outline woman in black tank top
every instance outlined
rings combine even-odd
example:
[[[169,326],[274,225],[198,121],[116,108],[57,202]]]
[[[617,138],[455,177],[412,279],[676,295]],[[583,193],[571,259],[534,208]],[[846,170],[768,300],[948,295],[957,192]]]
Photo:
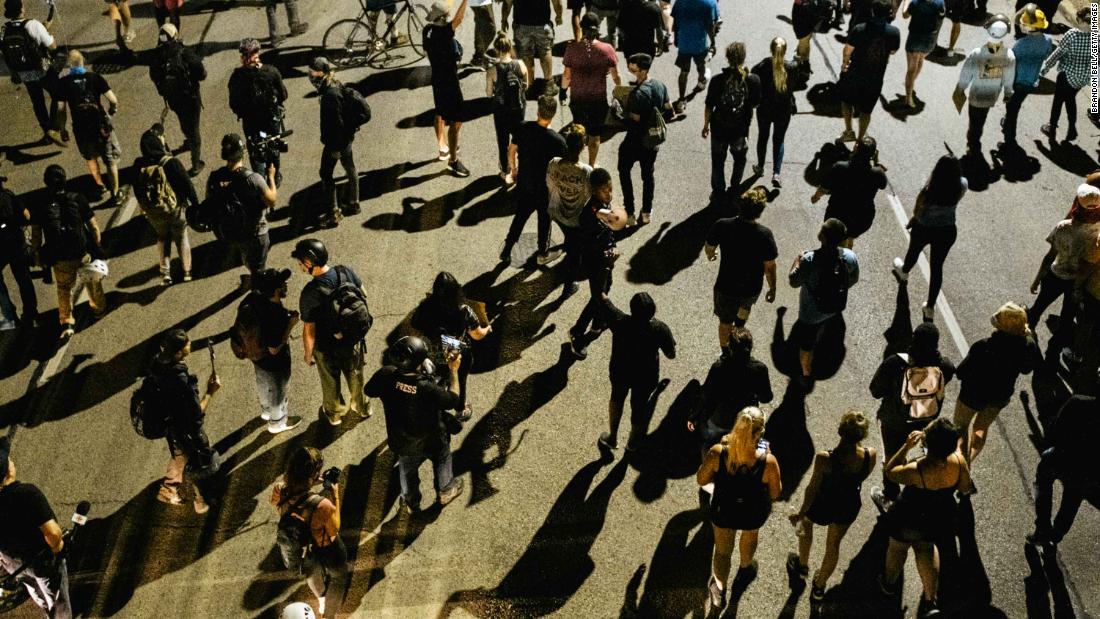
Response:
[[[798,528],[798,554],[792,553],[788,556],[787,567],[790,587],[799,591],[805,587],[815,524],[828,527],[825,553],[820,567],[814,576],[811,591],[811,605],[823,602],[826,583],[837,566],[840,544],[861,509],[861,485],[875,465],[876,454],[874,449],[860,446],[860,442],[866,438],[869,426],[867,417],[860,411],[848,410],[841,418],[838,429],[839,443],[833,450],[819,452],[815,458],[812,475],[805,492],[801,508],[789,516],[790,522]]]

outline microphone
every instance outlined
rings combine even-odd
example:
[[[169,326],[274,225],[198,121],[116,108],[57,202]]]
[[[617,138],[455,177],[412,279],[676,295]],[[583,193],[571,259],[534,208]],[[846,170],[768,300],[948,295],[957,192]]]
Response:
[[[84,525],[87,521],[87,515],[90,511],[91,505],[89,501],[85,500],[80,502],[79,502],[71,519],[71,522],[78,527]]]

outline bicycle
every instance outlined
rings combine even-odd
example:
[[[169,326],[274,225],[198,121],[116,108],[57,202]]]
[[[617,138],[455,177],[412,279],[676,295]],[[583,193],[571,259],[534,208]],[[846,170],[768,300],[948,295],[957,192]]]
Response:
[[[323,37],[322,46],[328,59],[342,69],[360,64],[394,66],[394,61],[412,64],[425,56],[421,40],[421,33],[427,20],[427,8],[410,0],[358,0],[362,10],[358,18],[338,20],[328,28]],[[380,35],[377,31],[379,13],[386,15],[386,27]],[[383,10],[390,7],[398,7],[392,14]],[[407,54],[400,50],[410,50]]]

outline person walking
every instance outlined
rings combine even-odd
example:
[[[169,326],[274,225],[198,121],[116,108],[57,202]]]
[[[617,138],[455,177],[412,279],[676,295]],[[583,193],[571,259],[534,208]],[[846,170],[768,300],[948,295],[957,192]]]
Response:
[[[613,46],[598,40],[600,20],[594,12],[589,12],[581,19],[582,40],[570,42],[566,47],[563,58],[564,69],[561,79],[561,90],[570,96],[570,110],[574,122],[584,126],[588,136],[588,164],[595,167],[609,107],[607,97],[607,79],[609,75],[616,87],[622,84],[617,68],[617,55]]]
[[[181,16],[184,3],[184,0],[153,0],[154,16],[158,27],[163,27],[166,23],[170,23],[176,30],[177,34],[181,26]]]
[[[754,341],[750,330],[740,327],[732,327],[728,342],[718,359],[711,365],[702,387],[702,399],[700,405],[691,415],[686,426],[689,432],[697,432],[704,452],[719,441],[733,429],[738,413],[747,407],[755,407],[772,402],[774,396],[771,385],[768,367],[752,355]]]
[[[960,450],[971,466],[984,446],[989,428],[998,415],[1008,404],[1014,392],[1016,382],[1020,374],[1030,374],[1040,355],[1028,322],[1026,311],[1017,304],[1009,302],[1003,305],[989,318],[994,330],[991,335],[976,342],[958,366],[957,373],[961,386],[954,411],[954,423],[961,433]]]
[[[1045,438],[1045,447],[1036,470],[1034,485],[1035,493],[1035,530],[1027,536],[1028,543],[1054,549],[1071,529],[1079,508],[1085,497],[1093,496],[1100,483],[1100,478],[1094,465],[1095,457],[1091,444],[1100,429],[1100,406],[1096,397],[1078,394],[1071,397],[1060,409]],[[1056,479],[1062,482],[1062,492],[1058,511],[1052,524],[1051,517],[1053,506],[1053,484]]]
[[[1032,3],[1029,3],[1016,14],[1016,21],[1023,36],[1013,45],[1012,52],[1016,61],[1012,96],[1006,100],[1005,113],[1002,123],[1004,142],[997,147],[1002,150],[1020,150],[1016,139],[1017,131],[1017,119],[1024,100],[1038,87],[1042,65],[1054,50],[1054,45],[1050,36],[1044,32],[1048,26],[1045,14]]]
[[[289,529],[295,532],[294,538],[302,545],[299,549],[305,556],[283,558],[298,564],[298,574],[306,574],[306,583],[317,600],[317,617],[325,617],[328,599],[336,598],[338,611],[342,593],[330,594],[334,589],[343,589],[348,569],[346,547],[340,535],[341,521],[341,503],[338,468],[324,470],[324,458],[321,451],[313,447],[299,446],[290,454],[283,477],[275,483],[270,501],[279,516],[280,533]],[[322,485],[322,492],[314,492],[317,485]]]
[[[1057,140],[1057,130],[1063,106],[1066,110],[1068,129],[1064,140],[1071,142],[1077,138],[1076,122],[1077,118],[1076,93],[1089,82],[1092,68],[1091,43],[1091,5],[1078,10],[1076,14],[1077,21],[1076,28],[1069,30],[1058,43],[1054,51],[1045,61],[1040,70],[1040,75],[1045,75],[1057,64],[1058,70],[1054,97],[1051,106],[1049,122],[1041,127],[1041,132],[1052,141]]]
[[[551,81],[553,76],[551,51],[554,43],[554,25],[563,25],[563,8],[561,0],[521,0],[516,3],[512,21],[515,46],[519,57],[526,65],[528,88],[534,81],[535,61],[539,61],[544,81]],[[502,8],[503,22],[507,22],[510,1]],[[554,13],[554,22],[551,24],[551,6]]]
[[[747,160],[749,133],[754,109],[761,103],[761,78],[756,74],[750,73],[744,65],[747,53],[743,42],[734,42],[726,48],[727,68],[710,83],[705,101],[702,137],[711,139],[711,204],[723,203],[726,195],[725,164],[727,154],[733,153],[733,168],[728,187],[736,196],[739,189]]]
[[[270,241],[266,212],[274,208],[278,197],[275,164],[268,163],[266,170],[266,178],[244,166],[245,141],[238,134],[227,134],[221,140],[221,157],[226,164],[208,176],[203,211],[213,218],[213,230],[218,238],[229,245],[233,254],[247,268],[248,274],[241,276],[241,290],[249,290],[251,276],[266,267]]]
[[[763,174],[767,146],[770,137],[772,141],[772,184],[776,189],[781,187],[781,173],[784,156],[785,136],[796,107],[793,91],[794,81],[802,81],[805,76],[803,67],[798,62],[785,60],[787,42],[779,36],[770,42],[770,56],[762,60],[752,68],[752,74],[758,77],[760,84],[760,102],[756,111],[758,134],[756,145],[756,156],[757,162],[753,167],[753,173],[758,176]]]
[[[710,448],[696,474],[697,483],[702,487],[713,484],[713,495],[710,501],[710,519],[714,532],[714,547],[705,613],[708,619],[717,618],[725,608],[727,585],[735,543],[740,530],[740,557],[738,570],[731,586],[743,591],[757,576],[757,563],[754,559],[760,529],[770,515],[773,502],[779,497],[782,487],[778,462],[765,443],[761,445],[765,422],[764,414],[756,407],[747,407],[739,412],[732,431],[723,438],[721,443]]]
[[[0,567],[8,576],[25,567],[17,577],[17,583],[23,585],[33,601],[49,619],[70,619],[74,616],[69,593],[69,583],[63,532],[45,494],[35,485],[18,481],[16,465],[10,455],[11,443],[9,436],[0,436],[0,512],[4,517],[3,529],[0,533]]]
[[[441,2],[434,2],[428,12],[427,23],[423,31],[423,45],[431,67],[431,81],[435,112],[434,126],[439,152],[439,160],[446,160],[449,171],[456,177],[468,177],[470,172],[459,159],[459,133],[462,125],[464,101],[459,82],[457,64],[462,51],[455,39],[455,33],[464,18],[468,0],[462,0],[453,17],[449,17],[449,9]]]
[[[493,59],[485,61],[487,67],[486,76],[486,94],[490,99],[497,147],[500,176],[506,186],[513,185],[518,172],[517,151],[517,137],[524,120],[526,105],[526,66],[520,61],[514,58],[514,48],[511,39],[506,32],[500,31],[492,42]]]
[[[160,29],[157,46],[154,52],[154,58],[150,63],[150,77],[168,108],[176,114],[181,130],[185,137],[184,147],[190,151],[191,167],[188,174],[194,178],[206,167],[202,157],[202,148],[200,124],[202,105],[200,85],[207,75],[202,59],[195,51],[187,47],[179,40],[177,26],[165,23]]]
[[[906,353],[890,354],[879,365],[869,385],[871,396],[881,401],[877,413],[884,453],[893,453],[899,449],[910,433],[927,425],[928,418],[914,416],[911,403],[906,403],[902,395],[910,376],[938,374],[941,381],[935,392],[939,398],[956,373],[955,365],[939,351],[939,330],[931,323],[921,323],[914,329],[911,342]],[[886,513],[899,496],[900,486],[886,474],[889,469],[884,467],[883,488],[872,488],[872,499],[881,512]]]
[[[916,109],[915,82],[923,66],[925,57],[934,50],[945,13],[944,0],[902,0],[901,9],[902,16],[911,20],[905,44],[907,67],[905,82],[906,105],[911,109]]]
[[[1007,16],[996,14],[986,24],[987,42],[969,52],[963,64],[953,97],[957,110],[961,113],[963,103],[969,100],[968,113],[967,156],[981,156],[981,139],[988,114],[1003,89],[1005,101],[1011,100],[1015,77],[1015,54],[1002,42],[1011,27]]]
[[[548,168],[552,160],[563,158],[566,154],[566,142],[562,135],[552,129],[551,124],[558,108],[558,100],[554,95],[539,96],[536,120],[523,123],[513,138],[518,158],[518,170],[515,175],[516,189],[512,194],[514,198],[515,213],[501,249],[500,261],[508,261],[528,219],[534,212],[537,223],[537,251],[534,257],[537,264],[543,266],[551,263],[561,256],[561,250],[549,251],[550,229]]]
[[[264,64],[260,57],[261,44],[254,38],[241,39],[239,49],[241,66],[233,70],[228,81],[229,103],[231,110],[241,121],[249,155],[250,165],[255,169],[266,169],[271,165],[275,171],[275,187],[282,184],[280,151],[268,142],[269,138],[280,136],[284,133],[283,121],[285,114],[284,106],[288,94],[279,71],[275,66]]]
[[[83,195],[65,190],[67,177],[63,167],[51,163],[44,172],[45,195],[42,202],[31,210],[32,246],[40,264],[50,267],[56,284],[58,303],[58,316],[61,327],[60,340],[68,340],[75,332],[75,319],[73,315],[73,300],[81,291],[73,289],[78,280],[78,271],[95,260],[102,258],[101,235],[94,213]],[[89,293],[89,304],[95,317],[103,316],[107,309],[107,303],[101,280],[97,278],[80,278]]]
[[[309,24],[300,20],[298,8],[298,0],[265,0],[265,9],[269,33],[269,45],[273,48],[281,44],[288,36],[278,34],[278,26],[276,14],[278,3],[284,4],[287,15],[290,37],[295,37],[306,33],[309,28]]]
[[[856,239],[871,228],[876,214],[875,199],[879,192],[888,186],[885,167],[878,163],[877,142],[871,136],[866,136],[857,142],[848,161],[837,161],[828,171],[823,182],[810,199],[815,205],[823,195],[830,195],[824,215],[824,219],[836,218],[845,224],[847,237],[841,245],[852,250]]]
[[[317,57],[310,63],[309,80],[320,95],[320,114],[319,123],[322,148],[319,174],[324,194],[323,214],[321,220],[322,227],[335,226],[343,216],[359,214],[359,178],[354,157],[353,145],[358,126],[356,118],[350,117],[349,110],[359,103],[359,97],[335,77],[336,67],[324,57]],[[345,171],[347,182],[344,201],[339,199],[333,172],[338,160]]]
[[[114,27],[116,44],[122,52],[132,52],[127,46],[137,37],[132,28],[132,18],[128,0],[104,0],[107,5],[107,14]]]
[[[493,330],[489,324],[482,325],[474,309],[467,301],[461,285],[451,273],[443,271],[436,276],[429,294],[414,311],[410,320],[411,326],[418,331],[429,347],[434,362],[446,363],[445,355],[457,345],[462,355],[462,362],[458,369],[459,393],[461,413],[459,417],[462,422],[472,417],[472,409],[467,398],[467,380],[474,362],[472,343],[483,339]]]
[[[322,403],[319,413],[331,426],[338,426],[349,413],[361,419],[368,419],[372,414],[371,401],[363,393],[363,370],[365,363],[365,336],[373,321],[367,308],[365,291],[362,281],[352,268],[342,265],[329,265],[329,253],[323,242],[310,238],[299,241],[290,256],[298,261],[299,268],[311,277],[299,296],[300,317],[303,323],[302,343],[305,361],[308,367],[316,364],[322,388]],[[345,399],[341,391],[341,377],[348,384],[349,398]],[[340,303],[342,315],[336,315],[336,302]]]
[[[939,553],[935,544],[952,535],[957,507],[955,493],[965,496],[973,492],[966,459],[957,451],[958,431],[950,419],[941,417],[930,423],[925,430],[911,432],[900,449],[893,453],[884,466],[888,479],[905,486],[900,497],[886,518],[890,539],[886,554],[884,570],[878,582],[884,595],[893,596],[898,594],[898,579],[911,547],[914,553],[923,591],[917,609],[917,618],[938,616]],[[927,455],[906,463],[907,454],[917,445],[923,445]]]
[[[841,74],[838,83],[845,129],[840,138],[844,141],[857,141],[865,136],[875,107],[881,94],[885,72],[890,58],[900,47],[900,31],[889,22],[893,8],[889,0],[874,0],[871,6],[871,20],[851,28],[844,47]],[[858,112],[858,134],[852,130],[852,118]]]
[[[163,410],[167,420],[167,443],[172,456],[156,498],[171,505],[181,505],[183,501],[180,492],[186,477],[193,492],[193,506],[196,513],[203,514],[210,510],[198,483],[217,473],[221,464],[221,457],[211,446],[204,427],[206,413],[214,395],[223,386],[213,368],[207,381],[204,395],[200,399],[197,379],[188,369],[184,361],[190,355],[192,342],[184,330],[176,328],[167,332],[153,361],[149,373],[156,386],[158,410]]]
[[[621,0],[590,0],[585,14],[592,15],[595,19],[594,26],[597,32],[597,37],[600,24],[606,20],[607,26],[607,35],[601,39],[614,49],[618,47],[619,16]],[[584,19],[582,16],[581,22],[582,37],[584,33]]]
[[[929,178],[917,196],[912,216],[905,227],[910,231],[908,248],[904,258],[895,257],[893,263],[893,273],[901,285],[906,285],[909,273],[916,264],[924,247],[930,246],[930,271],[928,297],[922,308],[923,321],[930,322],[934,319],[936,301],[943,284],[943,267],[949,252],[957,238],[956,215],[957,207],[968,188],[968,180],[963,176],[959,160],[952,154],[946,154],[938,160]]]
[[[834,449],[816,452],[812,472],[799,509],[788,517],[797,530],[798,540],[798,552],[789,554],[786,566],[791,587],[800,590],[805,587],[813,541],[814,524],[828,528],[825,551],[819,568],[812,577],[810,598],[811,606],[820,605],[824,600],[825,588],[839,561],[839,548],[850,526],[856,519],[862,507],[861,498],[862,483],[876,466],[877,453],[873,448],[860,446],[868,435],[869,422],[862,412],[850,409],[840,417],[837,433],[840,438]]]
[[[579,287],[576,281],[580,270],[580,249],[577,239],[580,213],[591,197],[589,177],[593,170],[591,166],[578,160],[587,143],[587,133],[584,126],[574,123],[564,128],[562,134],[565,144],[565,155],[551,159],[547,167],[545,182],[548,192],[548,214],[560,227],[564,236],[564,245],[568,263],[565,269],[563,287],[563,298],[573,294]]]
[[[604,321],[612,333],[612,345],[609,366],[611,393],[609,404],[609,430],[598,438],[597,443],[602,449],[615,450],[618,446],[618,432],[628,394],[631,407],[631,428],[626,446],[627,452],[637,450],[647,433],[652,413],[652,399],[657,389],[660,376],[660,352],[670,359],[676,359],[676,343],[671,331],[665,323],[655,318],[657,307],[651,296],[643,291],[631,296],[629,315],[622,312],[608,298],[604,300]]]
[[[620,0],[618,26],[621,37],[618,43],[625,59],[637,53],[645,53],[655,58],[665,45],[666,34],[661,6],[654,0]]]
[[[199,201],[193,184],[182,163],[172,155],[163,138],[163,127],[158,123],[142,134],[140,144],[141,156],[134,161],[133,168],[136,172],[133,187],[134,196],[143,214],[153,230],[157,240],[158,267],[164,287],[173,284],[171,269],[171,252],[174,245],[181,264],[182,282],[190,282],[192,278],[192,259],[190,242],[185,214],[188,208],[199,208]]]
[[[793,0],[790,23],[791,22],[797,42],[795,54],[795,59],[807,74],[812,73],[809,60],[810,54],[810,45],[813,34],[818,31],[824,22],[829,19],[832,10],[828,3],[824,3],[813,0]],[[856,5],[859,0],[854,0],[851,4],[851,16],[849,24],[849,33],[856,24],[859,12]]]
[[[720,23],[720,15],[717,0],[677,0],[672,7],[673,31],[677,53],[675,65],[679,70],[678,83],[678,98],[672,106],[676,115],[685,115],[686,101],[686,90],[691,66],[695,64],[698,80],[694,92],[701,92],[707,88],[707,83],[710,78],[710,71],[707,66],[708,54],[712,54],[716,44],[717,29]]]
[[[55,94],[59,101],[59,112],[62,116],[71,110],[73,131],[79,151],[86,164],[98,191],[97,199],[103,198],[109,188],[104,184],[103,171],[110,174],[110,197],[115,206],[121,206],[122,195],[119,191],[118,162],[122,152],[111,119],[118,111],[118,99],[103,76],[86,69],[83,53],[74,50],[69,52],[68,59],[69,73],[58,82]],[[109,106],[105,111],[102,104],[103,97],[107,99]],[[101,158],[106,171],[99,164]]]
[[[658,123],[656,116],[669,117],[672,108],[665,85],[648,75],[653,58],[643,53],[628,58],[628,69],[635,79],[635,86],[628,96],[624,111],[625,136],[619,150],[617,167],[623,195],[623,204],[628,216],[627,226],[635,225],[635,198],[631,176],[634,163],[639,164],[642,182],[642,206],[637,222],[648,224],[651,218],[655,190],[654,167],[660,145],[649,138],[650,128]]]
[[[809,391],[813,382],[812,373],[814,352],[822,331],[831,320],[842,313],[847,303],[848,291],[859,281],[859,264],[855,253],[841,245],[848,236],[845,225],[837,219],[826,219],[818,233],[819,249],[804,252],[797,257],[792,266],[788,276],[790,287],[800,289],[798,318],[792,330],[791,338],[797,343],[802,387]]]
[[[619,254],[615,243],[614,232],[625,227],[627,216],[623,207],[612,205],[613,193],[611,174],[604,168],[595,168],[589,177],[591,197],[578,215],[578,224],[574,241],[578,252],[580,272],[589,284],[590,298],[569,333],[570,349],[574,357],[581,361],[587,357],[587,347],[605,328],[601,309],[612,284],[612,271]],[[590,325],[593,333],[587,332]]]
[[[757,221],[767,204],[767,192],[761,185],[744,192],[740,202],[739,214],[735,217],[718,219],[708,232],[704,248],[708,261],[716,261],[721,250],[721,260],[713,294],[713,310],[719,321],[718,338],[720,348],[725,349],[728,344],[731,330],[735,327],[744,327],[763,287],[763,280],[767,280],[768,290],[765,296],[766,302],[773,303],[776,295],[776,260],[778,251],[772,230]]]
[[[12,277],[18,286],[22,307],[21,321],[24,326],[33,328],[39,318],[36,292],[30,273],[30,268],[33,261],[33,250],[27,242],[25,231],[31,222],[29,212],[20,199],[0,182],[0,313],[0,322],[8,322],[10,327],[16,321],[16,311],[3,280],[3,268],[10,267]]]
[[[34,19],[27,19],[23,0],[5,0],[4,16],[7,20],[0,31],[4,58],[14,82],[23,84],[29,98],[44,139],[61,147],[68,146],[55,123],[58,104],[58,98],[51,92],[51,105],[47,108],[44,95],[48,90],[47,85],[57,78],[50,64],[51,52],[57,49],[56,41],[49,31],[52,24],[49,20],[44,24]]]
[[[419,468],[426,459],[431,461],[434,474],[434,484],[439,504],[444,507],[455,500],[464,490],[464,481],[453,476],[452,456],[449,434],[452,428],[461,430],[461,422],[449,412],[460,408],[458,369],[461,364],[461,354],[452,351],[447,358],[449,374],[449,388],[440,387],[433,373],[424,367],[428,354],[428,347],[420,337],[406,336],[394,343],[386,354],[390,362],[375,372],[365,386],[365,393],[382,401],[385,416],[388,447],[396,454],[399,474],[401,509],[407,513],[418,514],[421,510]]]
[[[469,0],[469,6],[473,14],[474,22],[474,52],[470,60],[469,65],[475,68],[488,68],[490,61],[489,50],[493,48],[494,40],[498,35],[493,6],[493,0]]]
[[[277,434],[296,428],[301,422],[301,416],[288,416],[288,387],[291,376],[290,334],[299,321],[299,313],[285,308],[283,303],[287,294],[287,281],[291,275],[290,269],[280,270],[265,268],[254,275],[251,292],[238,306],[236,319],[230,334],[235,353],[252,361],[256,378],[257,394],[261,411],[260,418],[267,423],[267,432]]]

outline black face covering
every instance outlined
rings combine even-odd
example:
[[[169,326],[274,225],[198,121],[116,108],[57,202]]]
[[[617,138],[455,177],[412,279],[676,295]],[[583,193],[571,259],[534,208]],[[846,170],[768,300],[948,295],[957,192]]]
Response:
[[[310,82],[319,93],[324,86],[325,82],[324,76],[314,76],[312,75],[308,78]]]

